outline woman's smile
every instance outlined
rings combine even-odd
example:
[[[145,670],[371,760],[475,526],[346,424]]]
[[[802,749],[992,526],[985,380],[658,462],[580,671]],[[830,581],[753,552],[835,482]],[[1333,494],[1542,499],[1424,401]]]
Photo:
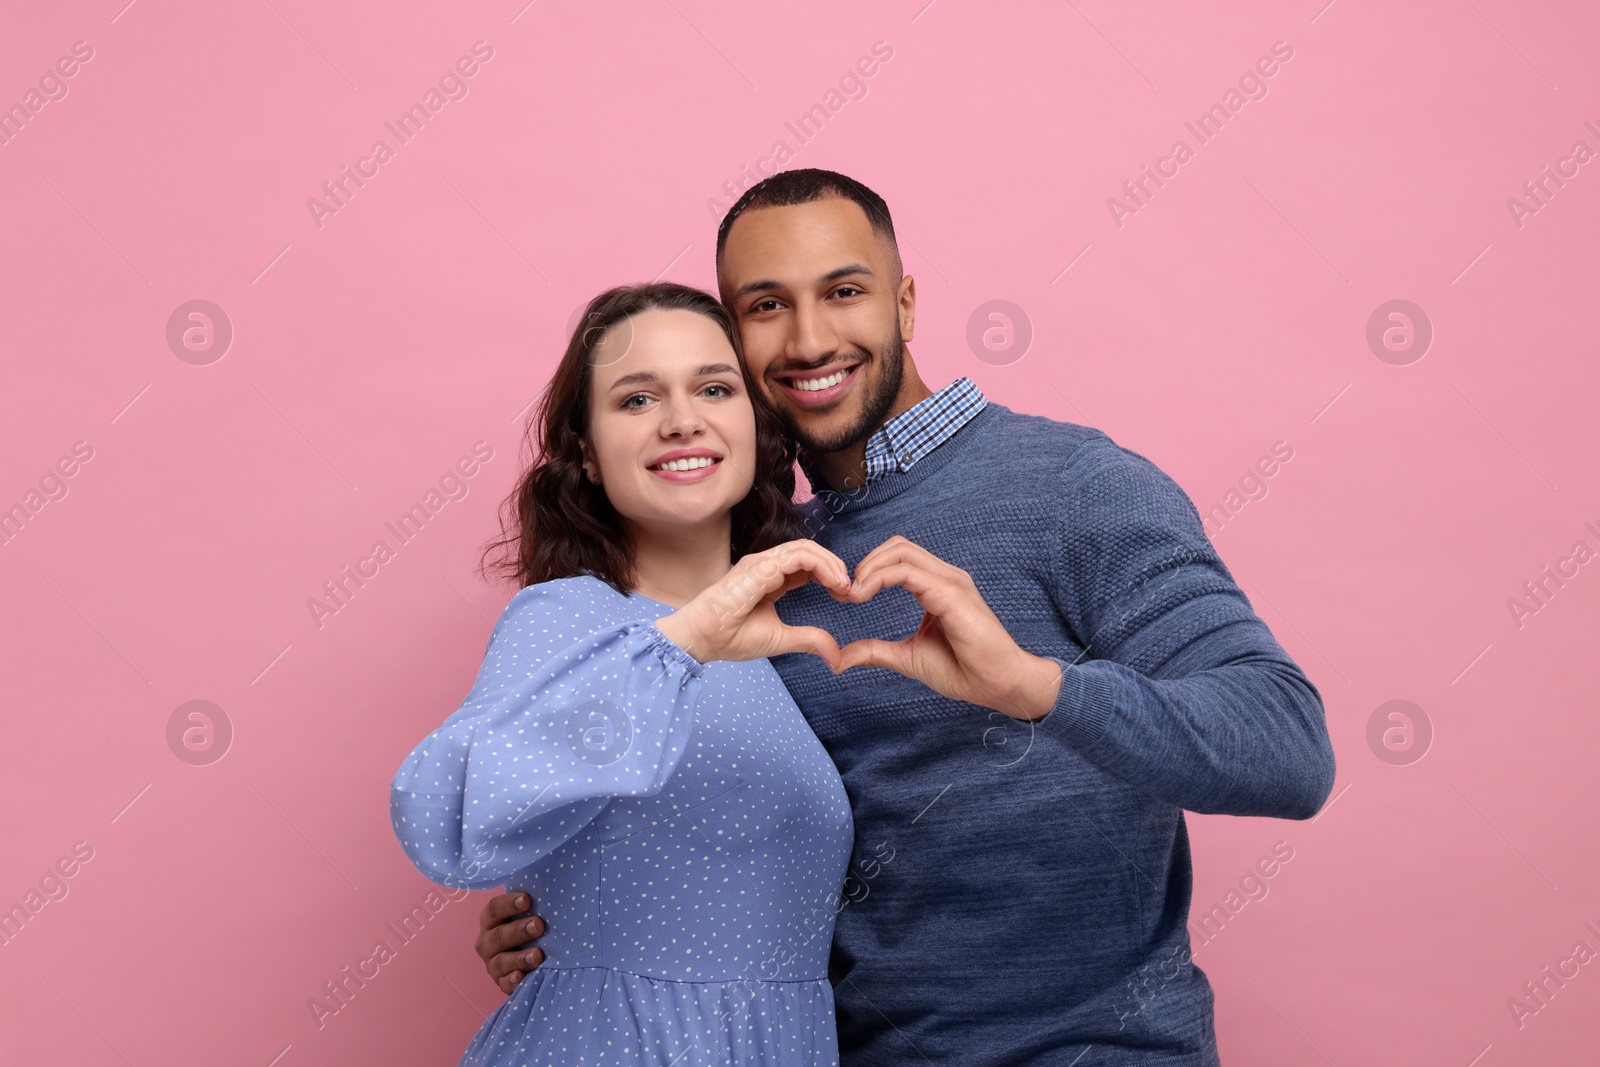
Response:
[[[719,452],[706,448],[674,449],[652,461],[645,468],[664,481],[682,484],[702,481],[711,477],[719,470],[724,457]]]

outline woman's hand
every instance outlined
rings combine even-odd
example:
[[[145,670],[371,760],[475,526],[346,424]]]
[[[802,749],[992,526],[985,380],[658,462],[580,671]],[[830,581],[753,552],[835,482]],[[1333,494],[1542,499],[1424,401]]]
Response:
[[[675,612],[656,621],[658,628],[699,662],[718,660],[745,661],[791,652],[811,652],[837,670],[841,654],[833,637],[818,627],[792,627],[779,620],[773,603],[786,592],[814,579],[842,602],[849,599],[851,584],[848,570],[841,559],[809,539],[798,539],[740,559],[725,576]]]

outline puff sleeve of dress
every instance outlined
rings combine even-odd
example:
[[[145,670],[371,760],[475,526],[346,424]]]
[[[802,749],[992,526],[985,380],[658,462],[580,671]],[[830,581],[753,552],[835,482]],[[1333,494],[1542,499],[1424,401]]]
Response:
[[[694,722],[695,704],[703,683],[702,666],[645,617],[619,623],[593,618],[593,582],[564,579],[527,586],[512,597],[493,630],[476,681],[461,706],[411,752],[391,782],[391,816],[395,831],[410,861],[433,883],[471,889],[491,888],[563,845],[598,816],[613,799],[658,794],[681,762]]]

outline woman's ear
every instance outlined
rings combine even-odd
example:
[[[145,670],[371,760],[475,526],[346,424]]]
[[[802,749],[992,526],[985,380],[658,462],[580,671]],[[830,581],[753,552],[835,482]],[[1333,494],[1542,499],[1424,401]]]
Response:
[[[587,440],[580,437],[579,441],[583,456],[582,464],[586,475],[593,484],[600,485],[601,479],[598,464],[594,457],[592,448]]]

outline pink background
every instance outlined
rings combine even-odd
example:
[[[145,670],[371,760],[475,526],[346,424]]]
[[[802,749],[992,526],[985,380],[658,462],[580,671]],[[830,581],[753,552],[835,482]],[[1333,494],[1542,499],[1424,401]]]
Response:
[[[0,907],[19,903],[78,841],[93,855],[0,951],[0,1055],[7,1064],[450,1064],[500,997],[470,949],[483,893],[446,907],[320,1030],[307,1003],[434,888],[405,861],[388,824],[387,783],[407,751],[464,698],[509,587],[483,584],[473,570],[519,464],[519,418],[545,382],[573,311],[605,286],[659,276],[710,287],[717,198],[784,139],[796,165],[843,169],[886,196],[920,295],[917,365],[934,386],[968,373],[996,401],[1099,428],[1169,471],[1202,509],[1238,507],[1207,529],[1258,611],[1324,694],[1340,769],[1331,806],[1309,823],[1193,816],[1198,917],[1281,840],[1294,856],[1195,956],[1216,986],[1220,1047],[1226,1064],[1561,1064],[1595,1061],[1600,964],[1590,962],[1520,1025],[1506,1002],[1600,928],[1596,751],[1600,564],[1587,562],[1519,625],[1507,601],[1583,542],[1600,551],[1594,322],[1600,161],[1589,162],[1520,227],[1506,201],[1582,141],[1600,151],[1600,16],[1576,2],[1291,3],[993,5],[950,0],[756,7],[727,0],[425,4],[105,2],[19,7],[0,39],[0,106],[18,102],[81,39],[94,54],[0,149],[1,508],[58,493],[0,548],[5,734],[0,750]],[[1368,317],[1394,298],[1419,304],[1436,334],[1422,359],[1394,366],[1367,345]],[[191,699],[220,706],[234,734],[224,759],[194,766],[167,741],[173,711]],[[384,130],[480,39],[494,54],[409,144]],[[384,530],[481,439],[494,454],[408,545]],[[215,302],[233,324],[231,347],[180,360],[165,339],[169,316],[195,298]],[[1294,53],[1208,145],[1184,130],[1280,40]],[[894,52],[807,145],[786,128],[880,40]],[[1032,346],[980,360],[965,338],[972,314],[995,298],[1022,308]],[[397,555],[319,629],[306,603],[381,538]],[[1195,155],[1120,228],[1106,202],[1181,137]],[[395,155],[319,228],[306,202],[383,137]],[[1432,725],[1431,747],[1369,745],[1368,718],[1394,699],[1414,701]],[[1279,440],[1294,453],[1249,499],[1227,494]],[[93,455],[59,483],[46,476],[82,440]]]

